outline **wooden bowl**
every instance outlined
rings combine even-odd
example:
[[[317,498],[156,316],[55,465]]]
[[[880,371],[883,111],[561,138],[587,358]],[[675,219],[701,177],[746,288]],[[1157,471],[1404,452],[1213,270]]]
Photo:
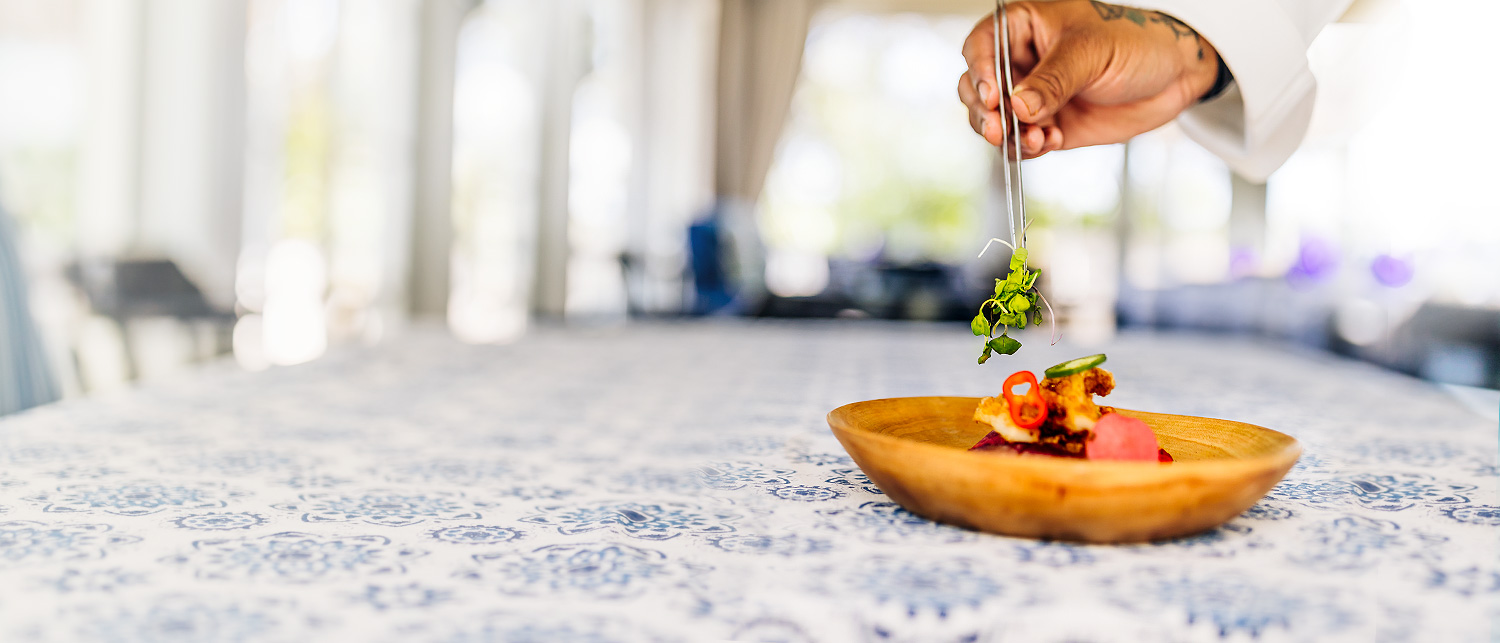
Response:
[[[1177,460],[1173,463],[1113,462],[966,451],[991,430],[971,418],[979,397],[921,397],[872,400],[838,407],[827,416],[833,432],[856,463],[879,488],[907,510],[936,521],[1011,536],[1104,543],[1140,542],[1178,537],[1213,528],[1244,512],[1281,480],[1302,453],[1295,438],[1269,429],[1234,421],[1123,410],[1117,411],[1148,423],[1162,446]]]

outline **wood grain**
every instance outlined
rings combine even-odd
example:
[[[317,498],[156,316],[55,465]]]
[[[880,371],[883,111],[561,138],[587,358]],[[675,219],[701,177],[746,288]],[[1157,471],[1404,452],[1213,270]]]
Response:
[[[1176,463],[1110,462],[966,451],[990,430],[971,419],[979,398],[951,397],[875,399],[842,406],[827,415],[832,431],[856,463],[877,486],[905,509],[933,520],[989,532],[1014,536],[1100,543],[1140,542],[1185,536],[1218,526],[1245,511],[1267,493],[1297,461],[1302,448],[1294,438],[1270,429],[1228,420],[1118,410],[1147,423]]]

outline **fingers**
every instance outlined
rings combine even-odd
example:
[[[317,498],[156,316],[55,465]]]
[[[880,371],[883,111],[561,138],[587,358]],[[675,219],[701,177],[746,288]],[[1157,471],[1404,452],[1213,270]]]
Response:
[[[1045,140],[1045,134],[1040,126],[1028,125],[1021,130],[1020,140],[1022,152],[1025,158],[1031,158],[1036,156],[1040,152]]]
[[[1060,127],[1054,126],[1048,126],[1043,128],[1046,135],[1043,147],[1037,156],[1056,150],[1063,149],[1064,143],[1063,131]]]
[[[1011,104],[1020,120],[1035,124],[1051,117],[1103,71],[1109,59],[1109,45],[1101,40],[1089,37],[1073,37],[1063,41],[1045,53],[1027,76],[1016,85]]]
[[[960,77],[958,91],[960,99],[968,109],[971,128],[993,145],[1001,145],[1005,140],[1007,124],[999,109],[1004,91],[1000,86],[995,67],[995,24],[993,16],[987,15],[979,20],[965,41],[962,50],[969,69]],[[1011,3],[1006,9],[1012,71],[1017,76],[1031,69],[1036,63],[1036,50],[1033,41],[1038,26],[1035,12],[1029,3]]]
[[[969,122],[973,130],[982,136],[992,145],[1015,144],[1005,140],[1005,134],[1008,129],[1006,120],[999,112],[986,110],[966,72],[960,78],[957,89],[960,99],[968,109]],[[1033,158],[1062,147],[1062,130],[1051,120],[1042,124],[1021,124],[1019,140],[1023,158]]]
[[[1028,126],[1039,133],[1033,135],[1030,144],[1022,147],[1026,159],[1036,158],[1056,150],[1062,149],[1063,145],[1062,129],[1054,125],[1050,124],[1043,126]]]
[[[1050,134],[1049,130],[1055,132],[1057,128],[1053,126],[1044,126],[1025,124],[1019,130],[1020,134],[1018,138],[1020,143],[1022,158],[1027,159],[1035,158],[1056,148],[1048,148]]]
[[[985,110],[992,111],[998,109],[999,97],[997,89],[994,85],[996,75],[994,63],[994,30],[992,17],[986,16],[979,21],[964,42],[962,52],[968,66],[966,76]]]
[[[982,136],[992,145],[999,145],[1002,141],[1006,130],[1003,121],[998,112],[989,109],[985,106],[968,74],[964,73],[960,78],[958,85],[958,92],[960,100],[968,109],[969,122],[974,131]]]
[[[1027,160],[1039,157],[1050,152],[1063,149],[1064,144],[1062,129],[1054,123],[1048,123],[1044,125],[1021,124],[1019,139],[1022,158]],[[1007,147],[1005,151],[1010,158],[1015,158],[1014,149]],[[1007,145],[1015,145],[1012,141]]]
[[[1001,91],[995,65],[995,24],[993,15],[987,15],[980,19],[965,41],[962,49],[968,68],[968,74],[984,106],[991,111],[998,109]],[[1037,27],[1035,10],[1028,2],[1012,3],[1006,7],[1006,20],[1009,32],[1008,37],[1012,70],[1018,74],[1030,69],[1035,63],[1034,31]]]

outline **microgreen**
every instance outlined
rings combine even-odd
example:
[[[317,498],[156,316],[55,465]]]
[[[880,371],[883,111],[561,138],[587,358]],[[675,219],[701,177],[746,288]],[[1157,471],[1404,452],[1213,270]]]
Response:
[[[1008,336],[1010,328],[1023,328],[1029,324],[1040,325],[1043,320],[1038,304],[1039,297],[1048,310],[1048,318],[1052,317],[1051,307],[1034,286],[1040,272],[1027,269],[1028,252],[1026,248],[1016,248],[1004,240],[991,239],[979,256],[993,243],[998,242],[1013,249],[1008,274],[1004,279],[996,279],[993,296],[980,305],[979,312],[971,322],[971,329],[974,335],[987,339],[977,363],[983,364],[995,353],[1006,355],[1014,354],[1021,346],[1020,342]],[[1055,334],[1055,318],[1052,323]],[[995,336],[997,329],[1001,334]]]

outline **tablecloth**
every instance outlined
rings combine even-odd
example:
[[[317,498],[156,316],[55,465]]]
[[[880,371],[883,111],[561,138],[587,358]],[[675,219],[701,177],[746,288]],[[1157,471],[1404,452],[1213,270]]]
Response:
[[[1132,546],[1093,546],[992,536],[926,521],[890,503],[852,463],[828,431],[824,414],[842,403],[896,395],[993,395],[1006,374],[1095,351],[1030,335],[1020,353],[976,366],[978,343],[961,325],[706,322],[541,330],[510,346],[469,346],[427,329],[371,348],[345,349],[309,364],[247,374],[223,364],[117,396],[68,402],[0,421],[0,640],[205,641],[1304,641],[1493,641],[1500,633],[1500,531],[1496,428],[1427,383],[1316,352],[1215,336],[1124,334],[1104,347],[1118,384],[1110,402],[1122,407],[1236,419],[1288,432],[1307,447],[1299,464],[1262,502],[1222,527],[1194,537]]]

